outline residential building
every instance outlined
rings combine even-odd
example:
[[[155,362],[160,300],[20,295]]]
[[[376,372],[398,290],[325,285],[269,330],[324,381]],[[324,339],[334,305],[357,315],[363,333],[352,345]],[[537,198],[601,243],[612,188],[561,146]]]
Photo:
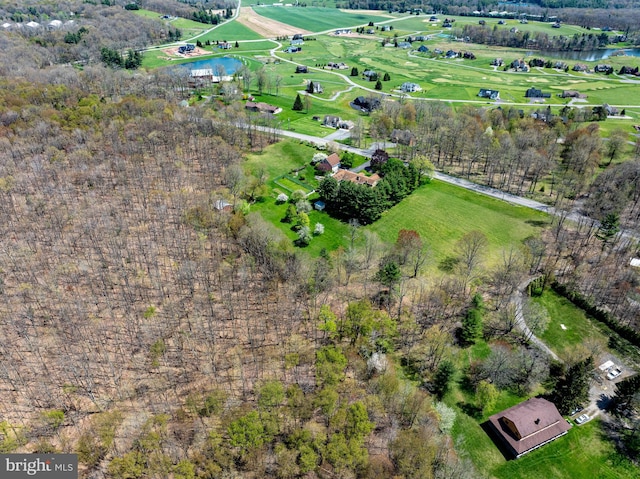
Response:
[[[401,85],[401,91],[405,93],[417,92],[422,90],[422,88],[418,84],[410,82],[406,82]]]
[[[493,100],[498,100],[499,98],[499,92],[498,90],[486,89],[480,89],[478,96],[482,98],[487,98]]]
[[[566,434],[571,426],[560,414],[554,404],[547,400],[540,398],[533,398],[524,402],[491,416],[488,421],[492,429],[514,457],[518,458]]]

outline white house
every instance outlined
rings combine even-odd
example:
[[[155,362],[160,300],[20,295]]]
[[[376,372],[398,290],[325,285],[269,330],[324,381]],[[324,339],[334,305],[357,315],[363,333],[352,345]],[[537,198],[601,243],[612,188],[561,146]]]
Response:
[[[422,90],[422,88],[418,84],[410,82],[406,82],[401,85],[401,91],[405,93],[417,92]]]

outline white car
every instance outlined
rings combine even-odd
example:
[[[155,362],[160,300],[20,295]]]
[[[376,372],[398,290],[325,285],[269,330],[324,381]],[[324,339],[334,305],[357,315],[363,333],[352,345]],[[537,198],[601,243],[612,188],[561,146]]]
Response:
[[[612,380],[618,377],[622,372],[620,368],[618,367],[612,367],[609,371],[606,377],[608,378],[606,379]]]
[[[587,414],[583,414],[576,418],[575,420],[576,424],[582,424],[588,421],[589,420],[589,416]]]

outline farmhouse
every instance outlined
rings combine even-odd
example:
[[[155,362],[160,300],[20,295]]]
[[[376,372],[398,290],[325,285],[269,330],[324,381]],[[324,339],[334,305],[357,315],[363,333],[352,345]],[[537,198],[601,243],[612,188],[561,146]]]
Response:
[[[222,49],[232,49],[233,47],[233,45],[231,43],[227,42],[220,42],[219,44],[218,42],[217,48]]]
[[[445,55],[445,58],[454,58],[458,57],[458,52],[457,52],[453,50],[448,50]]]
[[[491,62],[491,66],[499,66],[497,67],[503,66],[504,62],[502,58],[496,58]]]
[[[296,68],[295,73],[308,73],[308,69],[307,66],[299,65]]]
[[[588,67],[584,64],[583,64],[578,63],[573,66],[572,70],[578,72],[586,72],[588,71]]]
[[[492,428],[514,457],[518,458],[550,442],[567,433],[571,426],[560,414],[554,404],[542,398],[532,398],[524,402],[491,416],[488,421]]]
[[[335,35],[347,34],[351,34],[353,32],[349,29],[339,29],[334,32]]]
[[[497,90],[485,89],[480,89],[478,96],[482,98],[488,98],[492,100],[498,100],[499,98],[499,91]]]
[[[303,38],[303,34],[297,33],[299,34],[295,34],[292,36],[292,40],[302,40]]]
[[[421,53],[425,53],[429,51],[428,47],[424,46],[426,45],[420,45],[422,46],[418,47],[417,51]]]
[[[340,165],[340,157],[335,153],[333,153],[326,158],[320,161],[316,166],[317,169],[324,172],[328,172],[337,173],[339,169]]]
[[[276,114],[281,112],[282,108],[276,106],[261,102],[256,102],[248,101],[245,105],[245,109],[254,112],[266,113],[271,114]]]
[[[302,47],[300,46],[289,46],[283,51],[286,53],[296,53],[302,51]]]
[[[337,63],[333,62],[330,62],[326,65],[330,68],[333,69],[347,69],[348,67],[348,65],[342,62]]]
[[[410,82],[406,82],[401,85],[401,91],[407,93],[420,91],[423,89],[418,84]]]
[[[393,28],[389,25],[383,25],[381,29],[384,32],[389,31]]]
[[[411,43],[407,41],[402,41],[397,43],[397,47],[400,48],[407,49],[411,48]]]
[[[362,173],[355,173],[348,170],[343,169],[339,169],[333,176],[338,182],[343,181],[349,181],[353,183],[374,187],[377,185],[381,178],[378,174],[374,174],[370,176],[363,175]]]
[[[294,39],[296,40],[291,40],[290,45],[297,46],[303,45],[304,44],[304,40],[302,39]]]

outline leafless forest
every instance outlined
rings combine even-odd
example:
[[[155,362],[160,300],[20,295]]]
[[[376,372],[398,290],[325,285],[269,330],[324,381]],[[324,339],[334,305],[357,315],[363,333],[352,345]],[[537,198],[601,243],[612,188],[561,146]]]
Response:
[[[455,453],[450,434],[453,411],[438,400],[445,392],[438,380],[450,366],[462,319],[480,295],[488,305],[485,335],[502,340],[488,360],[466,373],[474,387],[484,381],[525,394],[549,376],[546,360],[517,334],[507,299],[524,278],[542,271],[575,288],[630,326],[638,328],[637,275],[628,267],[629,257],[638,255],[635,239],[640,211],[640,165],[637,146],[632,160],[618,164],[618,154],[602,143],[596,127],[551,125],[503,112],[469,110],[457,113],[437,105],[388,104],[372,121],[371,136],[381,138],[397,127],[414,129],[418,141],[407,157],[428,157],[437,167],[516,194],[534,194],[543,180],[554,178],[548,200],[563,212],[544,235],[504,255],[503,263],[490,271],[481,264],[485,239],[475,232],[451,247],[459,261],[454,269],[428,281],[418,274],[425,260],[423,243],[408,233],[391,246],[353,228],[358,244],[311,260],[257,215],[216,210],[219,198],[254,200],[264,178],[248,178],[242,167],[243,156],[277,140],[257,130],[239,102],[186,108],[177,106],[185,94],[185,79],[169,72],[135,73],[102,68],[95,58],[101,46],[145,45],[167,34],[153,22],[135,30],[107,6],[73,5],[86,10],[87,49],[62,43],[54,32],[40,44],[24,33],[0,34],[0,323],[0,450],[79,452],[83,477],[224,478],[245,477],[398,477],[475,478],[473,467]],[[628,235],[615,234],[586,219],[577,226],[566,218],[576,207],[599,222],[614,214]],[[402,278],[384,288],[377,266],[390,257],[403,268]],[[395,372],[400,362],[424,381],[419,389]],[[87,60],[82,71],[60,63]],[[110,28],[92,29],[92,18]]]

